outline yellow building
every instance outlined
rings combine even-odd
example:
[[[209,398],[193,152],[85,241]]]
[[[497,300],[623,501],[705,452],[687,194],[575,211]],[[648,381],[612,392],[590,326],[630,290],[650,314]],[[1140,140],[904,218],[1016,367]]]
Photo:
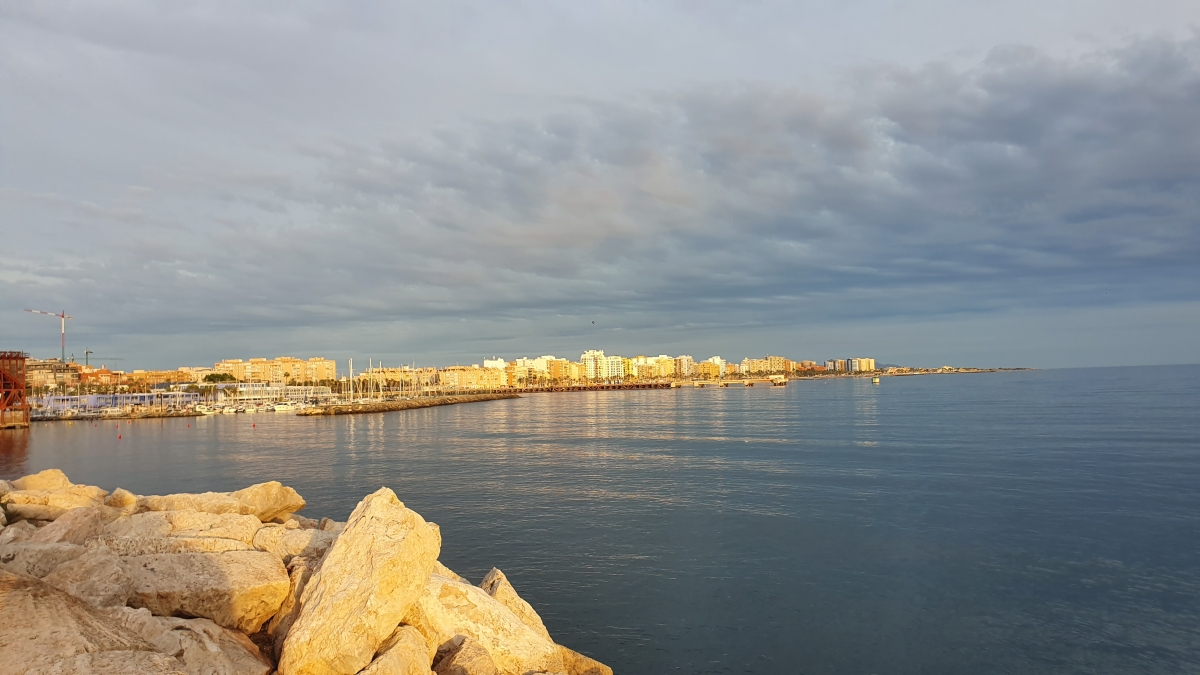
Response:
[[[252,358],[246,361],[239,359],[224,360],[214,365],[213,369],[214,373],[227,373],[242,382],[314,382],[336,379],[336,365],[334,361],[318,357],[303,360],[288,356],[284,356],[269,360],[262,358]]]

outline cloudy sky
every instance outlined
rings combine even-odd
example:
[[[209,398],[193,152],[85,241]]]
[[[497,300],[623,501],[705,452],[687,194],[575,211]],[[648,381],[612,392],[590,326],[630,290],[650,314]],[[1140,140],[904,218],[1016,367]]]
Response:
[[[58,323],[23,308],[68,311],[68,352],[91,350],[120,367],[164,367],[279,354],[442,364],[550,353],[574,358],[590,347],[627,355],[668,353],[731,358],[772,353],[815,359],[866,354],[888,363],[1049,367],[1200,362],[1200,3],[1188,0],[706,2],[264,3],[106,1],[6,3],[0,7],[0,347],[58,355]]]

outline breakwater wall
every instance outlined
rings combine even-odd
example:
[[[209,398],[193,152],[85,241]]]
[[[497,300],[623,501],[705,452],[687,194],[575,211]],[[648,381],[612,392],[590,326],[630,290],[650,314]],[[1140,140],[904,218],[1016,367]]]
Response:
[[[451,396],[420,398],[401,400],[364,401],[352,403],[323,405],[307,408],[298,412],[299,416],[326,415],[335,415],[386,412],[456,404],[520,398],[519,394],[486,394]]]
[[[441,563],[442,528],[408,508],[385,486],[364,497],[345,522],[299,516],[307,502],[293,489],[273,480],[232,492],[146,495],[73,483],[60,470],[50,469],[11,481],[0,481],[0,670],[5,673],[72,673],[96,675],[479,675],[613,675],[610,667],[557,643],[534,608],[519,595],[502,571],[494,568],[475,586]]]

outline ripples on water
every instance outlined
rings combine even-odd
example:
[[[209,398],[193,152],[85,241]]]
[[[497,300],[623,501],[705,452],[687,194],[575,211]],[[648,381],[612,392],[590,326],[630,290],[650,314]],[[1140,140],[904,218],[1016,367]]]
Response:
[[[0,473],[4,478],[58,466],[76,481],[145,493],[234,489],[273,478],[294,486],[310,501],[306,514],[343,519],[362,496],[383,484],[444,530],[443,561],[477,582],[492,565],[502,567],[559,641],[611,664],[618,673],[1172,673],[1200,671],[1200,413],[1199,367],[1178,369],[1098,369],[973,375],[797,382],[785,388],[664,390],[536,395],[517,400],[372,415],[320,418],[275,415],[231,416],[109,424],[41,424],[26,433],[0,434]]]

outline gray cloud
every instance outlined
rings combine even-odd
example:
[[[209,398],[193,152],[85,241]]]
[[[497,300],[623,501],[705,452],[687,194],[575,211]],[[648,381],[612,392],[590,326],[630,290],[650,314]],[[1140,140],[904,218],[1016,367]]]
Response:
[[[166,87],[166,94],[131,83],[126,91],[148,96],[136,109],[157,121],[135,132],[117,120],[91,121],[129,132],[131,158],[122,156],[121,138],[98,138],[82,169],[40,154],[10,130],[3,135],[9,154],[29,161],[29,176],[0,170],[0,215],[7,244],[0,252],[0,307],[6,334],[41,348],[46,327],[17,314],[28,303],[76,313],[82,338],[136,351],[161,365],[234,355],[235,350],[348,352],[347,340],[377,354],[456,358],[525,345],[527,352],[607,346],[644,352],[681,334],[715,350],[804,329],[874,321],[935,325],[962,318],[1192,304],[1200,298],[1200,117],[1200,38],[1151,37],[1069,56],[1031,48],[999,47],[968,66],[954,61],[858,66],[835,86],[810,88],[743,77],[616,95],[529,99],[505,112],[461,111],[441,122],[392,129],[375,114],[345,114],[335,101],[319,102],[315,112],[283,112],[314,86],[289,77],[255,95],[266,74],[287,72],[273,61],[293,53],[308,77],[329,78],[329,94],[369,103],[356,74],[338,83],[339,71],[295,46],[253,48],[255,34],[313,41],[315,55],[346,47],[350,64],[388,53],[375,41],[351,47],[348,36],[371,31],[371,16],[254,17],[249,25],[212,15],[226,41],[210,45],[183,28],[196,17],[184,13],[174,23],[158,15],[141,26],[29,15],[10,35],[52,34],[88,53],[108,53]],[[38,77],[40,52],[29,43],[2,52],[7,82]],[[45,110],[66,116],[60,96],[113,97],[27,82],[5,86],[46,94]],[[9,104],[4,116],[27,124],[39,106]],[[404,97],[385,91],[376,96],[384,113]],[[586,333],[595,316],[607,332]]]

